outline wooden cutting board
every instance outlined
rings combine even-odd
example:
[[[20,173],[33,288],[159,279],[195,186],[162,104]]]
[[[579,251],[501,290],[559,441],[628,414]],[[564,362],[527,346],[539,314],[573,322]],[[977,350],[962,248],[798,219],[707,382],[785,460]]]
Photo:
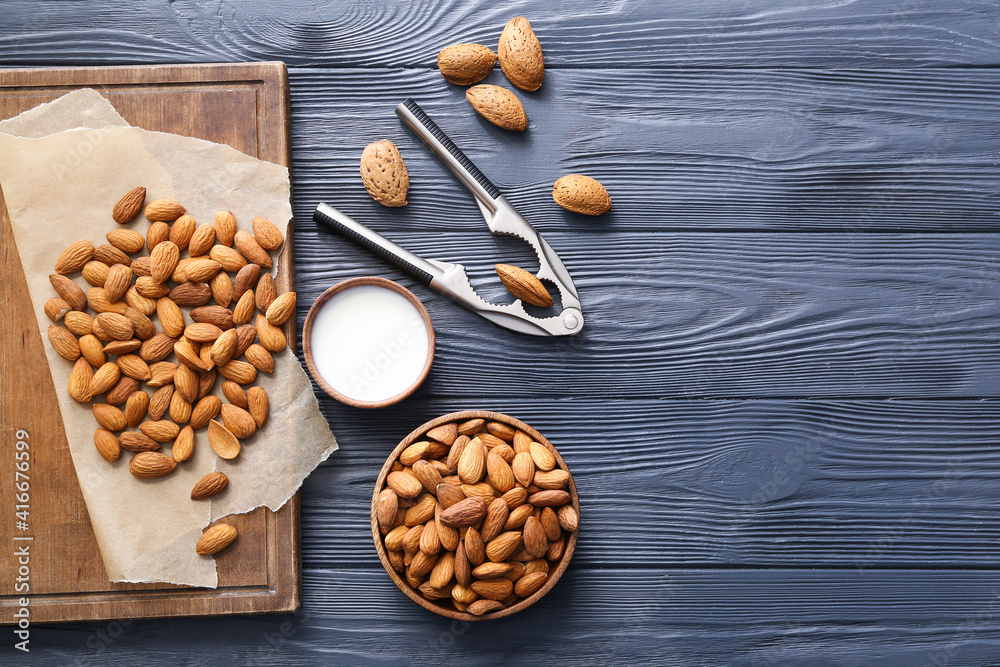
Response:
[[[160,584],[117,584],[108,581],[74,469],[61,420],[53,382],[47,371],[42,340],[32,309],[6,210],[0,197],[0,322],[5,323],[0,336],[0,473],[0,528],[6,555],[0,558],[0,624],[14,624],[19,597],[29,597],[31,622],[138,618],[292,611],[298,607],[300,596],[299,501],[297,494],[277,513],[263,509],[231,518],[241,538],[217,557],[219,588],[212,590]],[[83,86],[100,91],[131,125],[225,143],[253,157],[290,166],[287,71],[283,63],[0,70],[0,119],[6,119]],[[15,481],[17,440],[27,441],[30,449],[28,514],[16,515]],[[294,290],[292,236],[290,232],[280,260],[279,291]],[[27,582],[14,554],[16,547],[30,546]],[[28,593],[16,586],[28,583]],[[287,336],[294,346],[294,330]]]

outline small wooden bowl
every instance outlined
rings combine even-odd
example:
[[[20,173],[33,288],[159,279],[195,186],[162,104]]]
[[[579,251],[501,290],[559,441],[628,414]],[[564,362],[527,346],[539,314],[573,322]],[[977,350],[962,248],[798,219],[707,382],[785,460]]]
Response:
[[[556,459],[558,466],[569,473],[566,463],[552,444],[537,431],[518,419],[499,413],[487,411],[461,411],[442,416],[425,423],[406,436],[388,457],[379,474],[373,491],[371,511],[371,529],[377,553],[386,572],[401,591],[419,605],[435,613],[454,619],[468,621],[488,620],[502,618],[526,609],[547,594],[567,569],[577,544],[579,529],[568,535],[563,556],[551,571],[545,584],[531,596],[498,611],[478,616],[446,607],[426,599],[397,572],[393,568],[388,559],[377,520],[377,507],[378,495],[386,486],[386,480],[392,466],[404,449],[415,442],[430,430],[445,423],[475,419],[502,422],[526,433],[535,441],[549,449]],[[568,485],[572,506],[579,516],[579,499],[571,472]]]
[[[420,300],[411,292],[400,284],[381,277],[360,277],[343,281],[329,288],[318,297],[310,308],[303,326],[303,350],[306,363],[311,375],[324,392],[346,405],[363,408],[380,408],[395,404],[410,396],[422,383],[428,375],[433,361],[435,349],[435,334],[429,315]],[[363,401],[342,394],[331,387],[324,379],[315,366],[312,352],[311,337],[314,320],[321,307],[334,296],[348,289],[362,286],[376,286],[389,289],[406,297],[417,309],[427,330],[428,338],[427,360],[420,374],[411,386],[399,394],[381,401]]]

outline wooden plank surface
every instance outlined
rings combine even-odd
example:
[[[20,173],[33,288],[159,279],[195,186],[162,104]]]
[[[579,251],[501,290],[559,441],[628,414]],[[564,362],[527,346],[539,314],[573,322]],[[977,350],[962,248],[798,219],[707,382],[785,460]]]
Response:
[[[0,410],[4,441],[12,445],[21,436],[31,446],[30,520],[25,528],[16,528],[14,511],[0,514],[1,533],[32,538],[31,610],[35,622],[290,610],[299,604],[297,497],[276,514],[263,509],[230,518],[244,539],[217,559],[219,588],[196,590],[156,584],[109,583],[89,520],[61,423],[55,391],[49,373],[37,373],[39,363],[45,368],[44,351],[6,212],[0,216],[0,246],[3,250],[1,282],[10,298],[2,300],[0,318],[15,327],[14,335],[0,336],[0,354],[5,371],[0,377]],[[246,153],[281,163],[288,163],[285,69],[280,63],[241,66],[0,71],[0,118],[8,118],[85,85],[102,91],[128,122],[151,130],[170,131],[228,144]],[[19,598],[13,559],[4,559],[0,587],[0,621],[10,624]],[[292,250],[286,249],[278,282],[284,290],[294,285]],[[8,508],[15,505],[14,484],[4,485],[0,498]],[[13,480],[13,451],[5,474]],[[246,122],[232,123],[231,116],[243,118]],[[204,111],[191,115],[189,105]]]
[[[437,329],[438,352],[430,377],[412,399],[387,410],[362,412],[319,397],[342,448],[303,485],[303,608],[297,615],[61,625],[34,629],[38,664],[342,664],[983,665],[1000,663],[997,482],[998,466],[998,267],[1000,10],[994,1],[792,0],[528,3],[271,0],[44,5],[11,0],[0,17],[0,65],[147,63],[280,59],[290,63],[299,318],[322,289],[343,278],[371,274],[400,279],[425,302]],[[455,626],[418,608],[397,591],[379,567],[366,529],[370,489],[384,457],[413,426],[451,410],[503,410],[537,427],[562,450],[580,486],[583,532],[573,565],[549,597],[522,614],[489,625]],[[493,261],[530,262],[522,243],[489,236],[472,199],[391,113],[408,95],[417,99],[554,246],[574,274],[589,321],[581,338],[544,342],[501,331],[312,224],[311,211],[325,200],[422,255],[467,263],[484,295],[503,297],[490,272]],[[523,98],[531,124],[524,135],[508,135],[483,122],[433,68],[437,49],[462,40],[494,44],[501,28],[516,13],[529,16],[546,50],[546,85]],[[361,188],[356,163],[363,145],[382,136],[397,142],[411,171],[410,205],[390,211],[372,203]],[[572,170],[595,175],[610,187],[615,209],[593,220],[563,212],[549,198],[553,179]],[[498,70],[487,81],[507,85]]]

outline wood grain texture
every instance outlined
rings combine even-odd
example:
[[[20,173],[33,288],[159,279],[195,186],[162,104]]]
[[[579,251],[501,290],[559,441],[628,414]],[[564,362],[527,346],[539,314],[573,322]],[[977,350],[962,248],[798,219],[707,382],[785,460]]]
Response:
[[[694,567],[766,566],[855,568],[926,567],[995,567],[1000,525],[995,488],[1000,479],[1000,424],[995,418],[997,401],[801,401],[743,400],[533,399],[471,394],[445,399],[433,388],[374,418],[358,417],[332,401],[320,402],[342,445],[337,457],[316,470],[304,485],[303,532],[311,537],[302,547],[306,568],[373,567],[379,562],[371,544],[369,507],[375,479],[387,453],[414,427],[426,419],[458,409],[491,409],[524,420],[545,435],[563,455],[578,485],[582,527],[573,567],[653,567],[665,563]]]
[[[98,65],[128,63],[196,62],[282,59],[294,66],[433,66],[439,49],[458,42],[481,42],[495,49],[500,32],[512,16],[527,15],[542,43],[548,69],[605,66],[631,68],[637,65],[663,67],[885,67],[1000,64],[1000,36],[996,6],[991,0],[955,0],[946,4],[884,0],[833,1],[829,0],[708,0],[697,4],[623,1],[596,4],[582,0],[561,0],[540,5],[526,0],[506,3],[390,0],[343,2],[332,0],[276,0],[252,3],[235,0],[153,3],[114,2],[80,3],[71,11],[31,0],[6,0],[1,52],[8,64],[45,65],[67,63]],[[74,39],[83,31],[87,39]]]
[[[441,618],[411,603],[381,571],[340,569],[306,570],[303,607],[298,614],[196,622],[173,619],[33,629],[32,664],[130,665],[229,664],[263,667],[276,664],[305,667],[318,664],[463,665],[527,664],[532,665],[731,665],[753,667],[777,665],[852,665],[878,663],[894,665],[987,665],[1000,655],[1000,621],[997,613],[1000,576],[996,571],[835,572],[800,570],[688,570],[666,563],[654,568],[626,571],[569,569],[558,587],[530,609],[511,618],[489,623],[464,623]]]
[[[511,394],[634,397],[755,396],[995,396],[1000,385],[1000,357],[995,342],[1000,334],[1000,240],[994,235],[670,234],[607,233],[600,235],[552,233],[545,236],[574,276],[587,322],[580,335],[557,340],[522,336],[500,329],[331,233],[313,228],[311,221],[301,223],[298,238],[299,315],[322,290],[346,277],[375,274],[401,280],[424,301],[436,328],[438,354],[425,387],[445,396],[467,393],[474,377],[476,392],[506,396]],[[466,263],[474,285],[485,298],[504,299],[506,294],[492,270],[494,262],[532,262],[527,243],[490,236],[484,228],[480,233],[393,232],[388,237],[419,256]]]
[[[358,411],[319,396],[342,447],[303,487],[304,608],[297,615],[38,627],[31,658],[39,664],[389,664],[976,665],[1000,663],[996,558],[997,268],[1000,18],[993,0],[943,2],[791,0],[515,3],[286,0],[71,4],[8,0],[0,14],[0,64],[150,63],[280,59],[290,64],[301,319],[321,290],[346,276],[381,275],[401,280],[422,298],[438,328],[439,358],[421,391],[401,405],[378,411]],[[368,501],[380,463],[409,428],[447,411],[497,409],[532,423],[562,450],[580,486],[585,529],[571,569],[544,601],[509,619],[467,629],[423,611],[402,595],[378,566],[368,533]],[[557,249],[577,280],[589,320],[581,338],[544,344],[497,329],[311,223],[312,209],[323,199],[427,257],[468,262],[484,295],[503,296],[490,277],[492,260],[531,262],[522,243],[490,237],[472,200],[391,112],[408,95],[416,98]],[[516,13],[529,16],[546,50],[546,83],[537,94],[522,95],[532,126],[513,138],[480,121],[433,67],[438,48],[461,40],[494,44],[503,24]],[[390,212],[367,199],[356,168],[362,147],[383,136],[399,144],[413,179],[408,207]],[[594,221],[565,213],[550,201],[551,182],[570,170],[592,174],[609,186],[616,208]],[[487,81],[506,85],[498,70]]]
[[[1000,185],[995,162],[1000,145],[1000,70],[820,71],[781,70],[665,71],[638,69],[626,78],[609,69],[549,71],[539,93],[521,95],[530,124],[526,133],[511,133],[489,124],[469,107],[461,87],[446,84],[436,72],[386,69],[325,70],[299,69],[291,74],[293,125],[298,141],[296,218],[306,221],[318,201],[325,201],[363,222],[387,229],[482,230],[482,217],[471,196],[392,111],[407,96],[413,97],[531,222],[543,231],[607,232],[704,231],[997,231]],[[373,202],[362,187],[357,164],[365,144],[381,137],[396,142],[408,167],[411,184],[406,208],[389,210]],[[559,209],[551,197],[554,180],[567,173],[582,173],[602,181],[614,200],[611,212],[595,219]],[[498,69],[486,82],[506,84]]]
[[[0,518],[0,529],[5,536],[21,535],[33,537],[31,589],[33,622],[294,610],[299,602],[298,498],[293,498],[278,514],[262,509],[229,519],[242,536],[238,543],[217,558],[219,589],[194,589],[158,584],[109,583],[78,484],[61,421],[55,391],[49,373],[37,373],[38,364],[46,368],[43,346],[6,213],[0,197],[0,285],[8,296],[0,306],[0,319],[12,329],[0,337],[0,421],[5,445],[4,474],[12,481],[0,488],[0,500],[14,510],[14,445],[18,428],[27,431],[31,454],[29,529],[15,530],[13,510]],[[251,155],[280,163],[289,162],[286,83],[284,65],[272,63],[238,66],[0,71],[0,118],[9,117],[85,85],[102,90],[128,121],[148,129],[170,131],[222,142]],[[0,560],[0,622],[10,624],[22,592],[15,589],[15,558]],[[287,246],[277,282],[284,287],[294,285],[291,245]],[[200,115],[184,111],[189,103],[205,111]],[[228,114],[235,114],[246,121],[234,124]]]

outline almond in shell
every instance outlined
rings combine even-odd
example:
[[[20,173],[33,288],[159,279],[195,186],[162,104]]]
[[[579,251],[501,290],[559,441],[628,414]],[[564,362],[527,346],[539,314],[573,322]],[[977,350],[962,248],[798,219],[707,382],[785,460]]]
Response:
[[[521,15],[510,20],[501,34],[498,46],[498,55],[502,71],[511,83],[525,91],[535,91],[541,87],[544,74],[544,61],[541,46],[528,20]]]
[[[363,150],[360,162],[360,169],[364,185],[370,196],[377,202],[388,207],[398,207],[406,205],[409,185],[408,171],[396,146],[390,141],[382,139],[371,143]]]
[[[603,214],[610,210],[612,205],[609,193],[601,183],[594,179],[583,175],[571,174],[559,178],[555,183],[552,194],[554,201],[564,209],[581,214],[594,216]]]
[[[497,63],[497,54],[484,45],[473,43],[464,43],[450,46],[443,49],[438,53],[437,62],[439,70],[445,80],[456,85],[470,85],[480,81],[488,76]]]
[[[476,112],[493,124],[504,129],[515,131],[524,131],[527,127],[527,119],[522,103],[511,91],[498,86],[487,84],[481,84],[468,88],[465,96]]]

